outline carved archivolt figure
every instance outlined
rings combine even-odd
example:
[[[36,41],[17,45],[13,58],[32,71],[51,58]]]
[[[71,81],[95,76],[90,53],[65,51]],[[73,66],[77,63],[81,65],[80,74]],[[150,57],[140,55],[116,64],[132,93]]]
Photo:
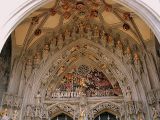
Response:
[[[34,62],[34,67],[38,67],[41,61],[41,54],[39,50],[34,57],[33,64]]]
[[[106,35],[104,30],[102,30],[101,38],[101,42],[103,47],[106,47],[106,41],[107,43],[106,39]]]
[[[61,33],[58,37],[57,46],[60,51],[63,47],[64,42],[63,41],[63,35]]]
[[[95,26],[94,31],[94,32],[93,36],[96,43],[100,42],[99,41],[99,31],[98,26]]]
[[[123,56],[123,45],[121,41],[119,39],[117,42],[115,52],[116,50],[116,54],[122,58]]]
[[[17,120],[18,115],[18,111],[16,109],[13,114],[13,119],[11,120]]]
[[[90,24],[88,24],[87,23],[86,28],[87,36],[86,34],[87,39],[91,40],[92,38],[92,32]]]
[[[77,36],[76,30],[76,26],[73,27],[72,35],[70,36],[72,36],[72,40],[75,41]]]
[[[58,76],[59,76],[64,72],[65,68],[65,66],[63,66],[58,70],[57,75]]]
[[[140,58],[139,59],[138,53],[134,53],[134,64],[137,71],[137,72],[141,73],[142,69]]]
[[[71,40],[70,34],[71,34],[69,30],[67,28],[65,31],[65,43],[68,44],[70,43],[70,38]]]
[[[50,44],[50,48],[51,54],[52,56],[54,52],[55,52],[56,48],[56,39],[54,37]]]
[[[132,96],[131,92],[130,87],[127,87],[126,90],[126,100],[128,101],[132,101]]]
[[[125,60],[127,64],[131,64],[132,62],[132,56],[130,47],[127,47],[125,53]]]
[[[108,45],[112,52],[113,52],[114,48],[113,50],[114,46],[114,41],[112,36],[110,35],[108,35],[108,39],[107,42],[108,40]]]
[[[26,64],[25,73],[25,78],[28,79],[32,72],[32,60],[30,59],[28,59]]]
[[[79,33],[80,37],[83,37],[84,35],[84,24],[82,22],[78,24],[80,25],[78,26],[79,28]]]
[[[44,63],[47,59],[49,54],[49,49],[50,49],[48,44],[45,44],[44,47],[42,55]]]
[[[38,93],[35,97],[35,102],[37,106],[39,106],[41,102],[41,95],[39,91]]]

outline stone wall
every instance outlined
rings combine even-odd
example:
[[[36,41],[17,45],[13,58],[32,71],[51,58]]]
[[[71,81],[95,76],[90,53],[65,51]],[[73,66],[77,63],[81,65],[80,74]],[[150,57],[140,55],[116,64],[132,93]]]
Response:
[[[9,83],[9,77],[11,65],[11,37],[9,37],[1,53],[0,54],[0,84],[1,82],[0,87],[0,101],[1,103],[2,95],[3,93],[7,91],[8,81]]]

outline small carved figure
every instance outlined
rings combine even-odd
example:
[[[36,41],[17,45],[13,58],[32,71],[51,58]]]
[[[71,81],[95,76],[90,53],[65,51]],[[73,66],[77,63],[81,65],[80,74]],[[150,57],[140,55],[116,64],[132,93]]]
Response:
[[[84,36],[84,24],[81,22],[80,22],[78,27],[79,29],[79,34],[80,38]]]
[[[35,55],[34,57],[33,64],[34,62],[34,67],[38,67],[41,61],[41,54],[39,50]]]
[[[126,90],[126,100],[128,101],[132,101],[132,97],[130,87],[127,87]]]
[[[45,44],[44,47],[42,55],[44,63],[47,59],[49,54],[49,49],[50,49],[48,44]]]
[[[12,120],[17,120],[18,115],[18,111],[16,109],[13,114],[13,116]]]
[[[64,42],[63,41],[63,35],[61,33],[58,37],[57,46],[60,51],[63,47]]]
[[[38,92],[38,93],[35,97],[35,102],[37,106],[39,106],[41,102],[41,95],[39,91]]]
[[[138,73],[141,73],[142,71],[142,67],[140,59],[138,55],[138,53],[134,53],[134,64],[136,69]]]
[[[77,36],[77,32],[75,31],[77,31],[76,26],[73,26],[72,36],[71,34],[73,41],[75,41]]]
[[[104,30],[102,30],[101,38],[101,42],[103,47],[106,47],[106,41],[107,43],[106,39],[106,35]]]
[[[53,39],[50,44],[50,48],[51,54],[52,56],[54,52],[55,52],[56,46],[56,39],[53,38]]]
[[[108,40],[107,38],[109,48],[110,48],[113,53],[114,47],[114,41],[112,36],[110,35],[108,35]]]
[[[129,64],[133,63],[132,62],[132,56],[130,47],[129,46],[126,48],[125,55],[126,63]]]
[[[87,24],[85,30],[86,28],[86,32],[87,34],[86,35],[87,39],[91,40],[92,36],[92,34],[91,25],[89,24]]]
[[[25,74],[24,74],[26,79],[28,79],[32,72],[32,60],[29,58],[27,61],[25,70]]]
[[[67,28],[65,31],[65,40],[66,44],[69,44],[71,37],[70,36],[70,32]]]
[[[117,42],[115,51],[117,55],[121,58],[123,57],[123,45],[119,39]]]
[[[96,43],[100,42],[99,41],[99,31],[98,26],[95,26],[94,31],[94,32],[93,36]]]
[[[63,66],[58,70],[57,75],[57,76],[61,75],[64,71],[65,70],[65,66]]]

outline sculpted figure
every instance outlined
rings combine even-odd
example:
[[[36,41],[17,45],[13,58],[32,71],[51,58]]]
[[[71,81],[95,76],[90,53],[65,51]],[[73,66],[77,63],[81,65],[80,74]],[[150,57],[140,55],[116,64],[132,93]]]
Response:
[[[39,106],[41,102],[41,95],[39,91],[38,92],[38,93],[35,97],[35,102],[37,106]]]
[[[42,55],[44,63],[47,59],[49,54],[49,49],[50,49],[48,44],[45,44],[44,47]]]
[[[113,53],[114,45],[114,41],[112,36],[110,35],[108,35],[108,40],[107,38],[109,48],[110,48]]]
[[[61,33],[58,37],[57,46],[60,51],[62,49],[64,44],[63,39],[63,35]]]
[[[84,26],[82,22],[80,22],[78,28],[79,26],[79,34],[80,38],[84,36]]]
[[[100,42],[99,41],[99,31],[98,26],[95,26],[94,31],[94,32],[93,36],[96,43]]]
[[[132,101],[132,97],[130,88],[128,86],[126,89],[126,100],[128,101]]]
[[[29,104],[26,108],[26,116],[33,116],[33,111],[31,106]]]
[[[71,34],[69,30],[67,28],[65,31],[65,40],[66,44],[69,44],[71,38],[70,35]]]
[[[116,54],[122,58],[123,56],[123,45],[120,40],[118,40],[116,45],[116,49],[115,50]]]
[[[86,111],[84,110],[80,110],[79,120],[87,120]]]
[[[57,75],[58,76],[59,76],[64,72],[65,68],[65,66],[63,66],[58,70]]]
[[[13,119],[11,120],[17,120],[18,115],[18,111],[16,109],[13,114]]]
[[[92,38],[92,32],[90,24],[88,24],[87,23],[86,28],[87,36],[86,34],[87,39],[91,40]]]
[[[35,55],[34,57],[33,64],[34,62],[34,67],[38,67],[41,61],[41,54],[39,50]]]
[[[132,62],[132,56],[130,47],[128,46],[125,52],[125,60],[127,64],[131,64]]]
[[[77,32],[76,27],[77,26],[73,26],[73,28],[72,35],[71,35],[74,42],[76,39],[77,35],[76,30]]]
[[[32,60],[29,58],[27,61],[25,71],[25,78],[28,79],[32,72]]]
[[[138,73],[141,73],[142,69],[142,68],[139,56],[138,57],[138,53],[134,53],[134,64],[136,69]]]
[[[101,42],[103,47],[106,47],[106,41],[107,43],[106,39],[106,35],[104,30],[102,30],[101,38]]]
[[[55,52],[56,46],[56,39],[54,37],[50,44],[50,48],[51,54],[52,56],[54,52]]]

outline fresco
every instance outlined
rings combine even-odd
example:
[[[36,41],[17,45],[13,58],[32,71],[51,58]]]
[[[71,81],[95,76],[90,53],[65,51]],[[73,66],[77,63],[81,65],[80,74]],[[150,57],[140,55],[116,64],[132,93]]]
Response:
[[[103,73],[104,72],[98,71],[98,70],[94,68],[92,69],[88,68],[88,66],[82,65],[77,68],[78,67],[74,67],[70,72],[66,73],[60,83],[56,89],[54,93],[52,93],[52,98],[61,97],[79,97],[81,94],[82,93],[86,95],[88,97],[95,97],[112,96],[117,96],[122,95],[122,92],[120,88],[118,83],[116,83],[113,87],[112,85],[107,78]]]

